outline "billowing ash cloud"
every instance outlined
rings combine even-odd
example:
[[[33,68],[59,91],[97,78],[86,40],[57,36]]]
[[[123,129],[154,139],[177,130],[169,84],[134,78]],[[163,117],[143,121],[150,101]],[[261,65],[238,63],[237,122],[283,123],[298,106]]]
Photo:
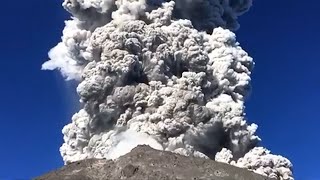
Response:
[[[287,180],[293,179],[291,170],[292,166],[289,160],[283,157],[270,154],[269,150],[258,146],[260,139],[255,134],[258,125],[246,123],[244,108],[244,101],[247,93],[250,89],[250,74],[253,67],[253,60],[239,45],[232,31],[238,28],[237,17],[249,9],[252,0],[178,0],[174,1],[144,0],[64,0],[63,7],[72,14],[72,20],[67,21],[61,42],[49,52],[50,60],[43,64],[43,69],[59,69],[64,77],[68,80],[74,79],[80,81],[77,89],[83,108],[72,117],[72,122],[63,128],[64,143],[60,149],[64,162],[68,163],[87,158],[103,158],[114,159],[126,153],[139,144],[146,144],[156,149],[174,152],[188,156],[195,156],[213,159],[248,169],[267,176]]]

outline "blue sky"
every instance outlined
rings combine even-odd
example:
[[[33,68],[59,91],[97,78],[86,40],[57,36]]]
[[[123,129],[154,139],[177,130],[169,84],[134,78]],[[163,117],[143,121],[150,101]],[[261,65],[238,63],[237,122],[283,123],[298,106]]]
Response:
[[[250,121],[259,124],[258,133],[263,140],[262,145],[271,149],[273,153],[281,154],[289,158],[294,165],[294,173],[297,180],[303,179],[308,180],[320,179],[318,171],[320,156],[320,144],[318,127],[320,126],[320,78],[319,74],[320,58],[320,43],[319,27],[320,12],[318,9],[320,2],[316,0],[309,0],[307,4],[297,0],[285,1],[272,0],[264,1],[256,0],[250,12],[240,18],[241,27],[237,34],[238,40],[246,51],[254,58],[256,65],[252,78],[253,91],[247,102],[247,115]],[[0,111],[2,145],[0,149],[0,178],[29,178],[59,167],[63,164],[58,150],[62,142],[61,129],[70,119],[77,106],[73,85],[65,84],[58,72],[48,72],[40,70],[42,63],[47,60],[47,53],[49,49],[59,42],[63,26],[63,20],[68,17],[61,7],[58,0],[20,0],[16,1],[3,1],[0,13],[2,18],[0,50],[1,57],[0,66],[0,96],[1,100]]]

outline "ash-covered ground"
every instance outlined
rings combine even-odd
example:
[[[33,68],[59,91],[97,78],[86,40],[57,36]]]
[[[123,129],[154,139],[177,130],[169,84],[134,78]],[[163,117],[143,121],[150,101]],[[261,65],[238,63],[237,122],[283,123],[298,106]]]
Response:
[[[245,169],[238,168],[230,165],[202,158],[188,157],[169,152],[156,150],[146,146],[138,146],[129,153],[114,161],[101,159],[88,159],[72,163],[56,171],[51,172],[42,176],[35,178],[35,180],[122,180],[120,179],[127,180],[272,180],[271,178],[265,177],[251,172]]]

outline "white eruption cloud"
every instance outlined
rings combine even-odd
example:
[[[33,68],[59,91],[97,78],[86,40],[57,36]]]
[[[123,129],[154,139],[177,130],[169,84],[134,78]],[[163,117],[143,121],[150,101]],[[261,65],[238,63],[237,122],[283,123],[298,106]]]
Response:
[[[66,21],[61,42],[49,52],[50,60],[43,64],[42,69],[58,69],[67,80],[74,79],[80,81],[77,90],[83,108],[72,117],[72,122],[63,128],[64,143],[60,149],[64,162],[68,163],[88,158],[101,158],[114,159],[129,152],[139,144],[146,144],[156,149],[170,151],[188,156],[195,156],[212,159],[248,169],[260,174],[285,180],[292,180],[292,166],[289,160],[281,156],[272,155],[267,149],[258,146],[260,138],[254,134],[258,125],[246,123],[244,101],[250,88],[250,76],[253,66],[253,60],[239,45],[233,32],[239,27],[237,18],[251,7],[252,0],[177,0],[173,1],[157,0],[64,0],[63,7],[73,15],[71,20]]]

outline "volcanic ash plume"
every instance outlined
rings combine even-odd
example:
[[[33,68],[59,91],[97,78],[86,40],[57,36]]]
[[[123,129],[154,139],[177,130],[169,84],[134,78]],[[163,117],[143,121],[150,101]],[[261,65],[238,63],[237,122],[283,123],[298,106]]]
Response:
[[[67,21],[61,42],[49,52],[50,60],[43,64],[43,69],[59,69],[64,77],[68,80],[74,79],[80,81],[77,89],[83,108],[72,117],[72,122],[63,128],[64,143],[60,149],[64,162],[68,163],[88,158],[101,158],[114,159],[129,152],[133,148],[140,144],[146,144],[156,149],[170,151],[188,156],[195,156],[212,159],[248,169],[267,176],[285,180],[293,179],[291,170],[292,166],[289,160],[281,156],[272,155],[267,149],[257,146],[260,140],[255,134],[258,125],[246,123],[244,108],[244,101],[247,93],[250,89],[250,75],[254,62],[236,41],[234,33],[230,31],[238,28],[237,17],[249,9],[252,0],[178,0],[169,2],[158,0],[64,0],[63,7],[72,14],[72,20]]]

